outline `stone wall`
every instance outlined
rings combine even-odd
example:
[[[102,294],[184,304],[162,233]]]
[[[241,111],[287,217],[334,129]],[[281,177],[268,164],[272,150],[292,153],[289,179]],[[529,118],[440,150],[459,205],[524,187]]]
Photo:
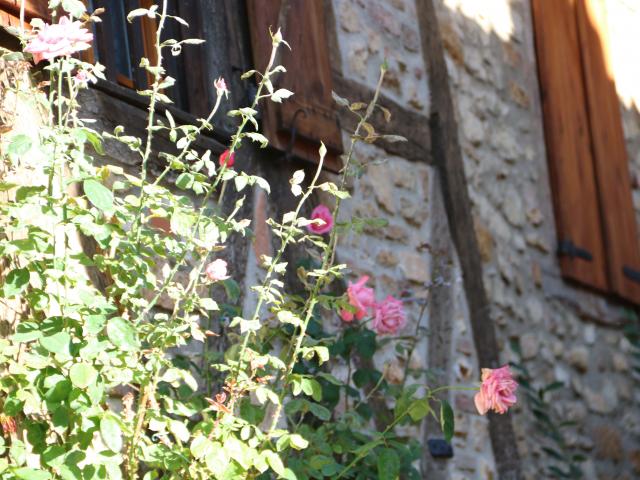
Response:
[[[556,236],[549,184],[537,79],[530,4],[527,0],[493,0],[486,2],[471,0],[438,0],[438,8],[449,71],[453,86],[466,172],[484,268],[484,282],[492,304],[492,316],[497,326],[503,361],[518,360],[510,351],[509,341],[519,341],[526,366],[532,373],[538,387],[558,380],[566,385],[553,395],[555,412],[559,418],[576,421],[578,425],[567,432],[568,444],[589,458],[583,465],[586,478],[632,478],[639,473],[640,422],[637,413],[640,400],[640,390],[629,369],[629,345],[619,327],[624,315],[623,306],[562,281],[555,253]],[[546,442],[533,428],[531,412],[523,401],[514,412],[513,421],[526,478],[537,479],[552,460],[540,449]],[[631,158],[637,159],[637,124],[627,118],[637,116],[636,112],[624,116]],[[458,338],[455,343],[465,345],[464,339]]]
[[[412,334],[419,318],[420,300],[425,299],[430,305],[421,324],[430,331],[420,342],[411,360],[412,368],[426,366],[439,374],[437,382],[468,386],[477,385],[479,373],[468,317],[468,311],[461,280],[461,272],[448,228],[437,169],[430,165],[432,159],[424,157],[424,162],[411,162],[388,153],[374,146],[363,146],[356,151],[356,161],[367,166],[361,178],[352,184],[352,198],[344,212],[345,216],[384,218],[390,223],[386,228],[364,232],[361,236],[352,235],[342,239],[337,258],[348,263],[355,277],[361,274],[370,275],[379,298],[390,294],[407,296],[406,306],[409,322],[403,333]],[[416,6],[414,0],[374,1],[333,0],[338,45],[342,67],[341,75],[374,88],[379,64],[387,58],[390,70],[382,92],[402,106],[425,115],[418,120],[427,124],[430,105],[428,80],[420,45]],[[456,414],[456,433],[453,441],[454,457],[445,461],[433,459],[425,449],[422,472],[429,478],[495,478],[496,472],[491,445],[488,436],[487,419],[478,415],[470,394],[457,392],[450,397]],[[404,364],[391,347],[377,357],[378,367],[388,363],[387,377],[391,383],[401,383]],[[423,439],[443,437],[437,425],[430,425],[423,433]],[[446,359],[436,365],[428,362],[436,356]],[[441,355],[434,354],[435,349],[443,351]],[[451,342],[452,330],[457,341]]]

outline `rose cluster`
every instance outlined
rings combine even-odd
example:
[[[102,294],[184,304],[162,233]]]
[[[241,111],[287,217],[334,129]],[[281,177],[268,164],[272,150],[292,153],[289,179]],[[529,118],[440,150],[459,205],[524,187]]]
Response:
[[[369,315],[372,319],[372,328],[379,334],[394,334],[403,328],[406,324],[406,316],[402,301],[397,299],[390,295],[380,302],[376,302],[374,292],[372,288],[366,286],[369,276],[363,276],[355,283],[349,282],[347,290],[347,297],[350,305],[355,311],[343,309],[340,314],[343,321],[347,322],[351,322],[355,320],[360,320]]]

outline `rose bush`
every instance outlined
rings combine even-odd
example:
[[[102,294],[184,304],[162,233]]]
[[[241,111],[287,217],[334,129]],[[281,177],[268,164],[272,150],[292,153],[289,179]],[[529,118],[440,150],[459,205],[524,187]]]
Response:
[[[157,105],[171,102],[164,92],[174,84],[162,66],[140,61],[154,82],[140,93],[149,100],[145,139],[136,138],[119,125],[111,132],[95,131],[79,118],[78,91],[103,74],[100,68],[69,56],[85,48],[91,37],[79,18],[86,18],[84,3],[51,1],[51,7],[67,10],[54,25],[37,24],[33,34],[16,31],[34,62],[46,61],[49,90],[32,92],[42,105],[49,105],[43,124],[35,137],[17,133],[9,139],[3,160],[12,168],[32,169],[33,184],[14,184],[0,180],[0,190],[10,193],[10,200],[0,203],[0,259],[7,267],[0,292],[3,301],[20,301],[19,319],[8,338],[0,340],[1,476],[7,479],[92,479],[381,478],[420,478],[416,465],[421,449],[417,441],[402,437],[396,426],[420,423],[427,414],[439,418],[447,440],[453,435],[453,413],[443,394],[449,387],[432,388],[406,370],[402,385],[390,384],[373,363],[382,342],[398,342],[397,351],[408,361],[419,334],[405,342],[393,337],[408,323],[403,301],[389,294],[378,304],[366,277],[340,288],[349,266],[333,262],[340,232],[351,225],[336,223],[342,202],[350,196],[344,187],[352,169],[354,145],[383,138],[368,121],[376,109],[390,115],[377,101],[387,67],[383,66],[374,98],[367,104],[349,102],[335,95],[338,105],[349,110],[357,120],[338,183],[319,181],[326,149],[319,149],[319,165],[311,179],[300,169],[291,180],[292,195],[300,199],[294,210],[268,222],[278,243],[274,256],[260,259],[264,272],[261,283],[243,295],[255,295],[255,307],[244,312],[239,304],[240,286],[229,276],[241,266],[228,265],[223,254],[227,243],[243,241],[251,222],[240,217],[242,197],[229,212],[223,200],[225,188],[241,192],[250,186],[270,191],[266,180],[239,170],[242,144],[248,140],[266,147],[268,140],[257,131],[256,110],[260,101],[281,101],[294,93],[273,86],[284,68],[274,63],[277,49],[288,46],[279,31],[272,34],[273,54],[264,72],[248,71],[242,78],[256,78],[258,86],[253,105],[227,112],[237,120],[237,130],[217,160],[195,144],[229,94],[224,79],[214,81],[217,98],[210,114],[195,125],[178,125],[168,111],[160,117]],[[128,19],[146,15],[158,23],[155,45],[157,59],[199,40],[161,40],[163,25],[176,19],[167,15],[167,4],[133,10]],[[505,375],[485,377],[478,408],[505,409],[512,405],[514,386]],[[141,168],[137,176],[99,160],[105,141],[121,143],[139,158]],[[312,194],[322,192],[333,198],[333,206],[317,205],[309,220],[300,215]],[[287,265],[284,254],[293,243],[304,245],[311,254],[297,265]],[[294,268],[305,291],[285,292],[282,277]],[[182,355],[180,349],[191,342],[204,342],[203,362]],[[166,162],[159,175],[151,179],[148,166],[152,157]],[[341,317],[345,323],[338,333],[327,331],[327,319]],[[157,135],[165,136],[174,146],[170,151],[157,152]],[[73,246],[89,240],[96,247],[91,255]],[[332,374],[339,365],[347,365],[349,376],[341,380]],[[224,342],[212,345],[211,338],[224,333]],[[162,298],[168,298],[173,308],[160,308]],[[96,282],[90,272],[98,273],[106,283]],[[187,279],[177,274],[188,268]]]

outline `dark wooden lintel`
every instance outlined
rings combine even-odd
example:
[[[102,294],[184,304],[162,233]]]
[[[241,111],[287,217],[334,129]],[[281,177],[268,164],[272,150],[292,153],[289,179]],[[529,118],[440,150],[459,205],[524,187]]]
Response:
[[[406,138],[408,142],[393,142],[379,141],[375,144],[384,149],[387,153],[405,158],[412,161],[431,163],[431,147],[429,122],[427,117],[402,106],[385,95],[380,95],[379,104],[389,110],[391,114],[391,121],[386,123],[381,112],[377,111],[372,118],[371,123],[380,134],[399,135]],[[367,103],[373,98],[374,90],[356,81],[347,78],[334,71],[333,75],[334,91],[351,102],[363,102]],[[348,110],[341,107],[338,111],[342,128],[348,131],[354,131],[358,119]]]

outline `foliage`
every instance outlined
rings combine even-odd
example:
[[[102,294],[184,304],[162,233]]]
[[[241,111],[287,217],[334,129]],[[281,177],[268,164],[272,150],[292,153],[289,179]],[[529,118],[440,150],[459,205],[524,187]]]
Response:
[[[303,170],[293,174],[291,191],[300,199],[295,210],[268,222],[280,245],[272,258],[262,258],[265,271],[262,283],[251,290],[257,303],[252,313],[240,311],[240,286],[231,279],[212,278],[206,266],[224,254],[225,245],[247,236],[250,220],[239,218],[242,198],[228,215],[223,213],[225,188],[242,192],[250,186],[270,190],[266,180],[236,170],[194,147],[194,142],[210,125],[225,96],[224,81],[216,81],[217,101],[209,116],[194,125],[178,125],[167,110],[165,119],[156,114],[158,105],[171,103],[165,92],[174,82],[161,66],[143,58],[141,65],[153,79],[151,87],[138,93],[149,99],[146,139],[136,138],[120,125],[111,132],[99,132],[78,117],[78,91],[86,87],[81,78],[101,77],[101,67],[63,56],[44,67],[51,88],[33,93],[40,103],[49,107],[47,119],[36,135],[14,135],[3,159],[12,166],[44,173],[44,181],[26,185],[0,183],[0,190],[11,193],[11,200],[0,204],[0,258],[9,266],[0,294],[4,304],[20,305],[20,320],[9,337],[0,341],[0,397],[3,434],[0,473],[5,479],[112,479],[359,478],[420,478],[414,464],[422,453],[418,444],[399,435],[396,425],[417,424],[430,413],[441,422],[447,439],[453,435],[452,408],[425,385],[390,385],[371,360],[383,342],[397,342],[399,355],[412,353],[416,339],[379,338],[361,322],[333,334],[324,330],[322,318],[351,307],[345,297],[332,294],[348,267],[334,262],[338,228],[325,237],[307,231],[311,222],[300,215],[311,194],[320,190],[334,197],[333,219],[349,195],[345,188],[356,142],[383,139],[368,121],[377,106],[378,93],[386,70],[383,66],[375,96],[369,104],[352,104],[336,95],[336,101],[354,114],[358,121],[339,183],[317,183],[326,151],[322,145],[315,177],[305,182]],[[286,70],[275,62],[277,49],[287,46],[279,31],[272,34],[273,52],[265,72],[249,71],[243,78],[257,77],[258,87],[253,105],[228,112],[239,121],[227,158],[248,140],[265,147],[268,141],[258,132],[257,113],[261,101],[281,102],[293,93],[273,86],[276,78]],[[191,342],[207,342],[212,333],[202,327],[223,321],[231,313],[228,336],[231,344],[224,353],[208,352],[204,369],[180,355],[180,348]],[[304,244],[312,254],[305,265],[295,265],[305,292],[285,293],[282,277],[289,268],[282,256],[291,244]],[[137,175],[98,161],[105,140],[122,144],[138,156],[141,168]],[[179,55],[176,41],[159,38],[166,21],[185,21],[166,15],[166,2],[159,8],[135,9],[129,19],[146,14],[159,22],[155,45],[158,59],[166,50]],[[82,1],[50,2],[76,19],[85,16]],[[149,160],[156,155],[167,165],[155,179],[149,176]],[[172,151],[156,152],[154,140],[160,134],[175,145]],[[348,365],[347,382],[335,378],[329,365]],[[157,218],[170,219],[170,233],[154,227]],[[173,300],[172,312],[157,307],[163,295]],[[97,271],[108,283],[102,289],[88,273]],[[93,242],[96,253],[85,253],[77,244]],[[193,38],[178,45],[199,43]],[[211,289],[217,282],[225,289]]]
[[[545,439],[542,449],[549,463],[546,472],[549,478],[570,479],[580,479],[585,476],[579,464],[587,459],[568,445],[564,432],[569,428],[575,426],[575,422],[559,419],[556,413],[552,410],[550,395],[565,387],[564,382],[554,382],[541,387],[534,386],[534,379],[524,364],[518,342],[512,342],[512,349],[519,358],[519,362],[511,364],[519,371],[517,381],[523,392],[534,419],[535,426]]]

